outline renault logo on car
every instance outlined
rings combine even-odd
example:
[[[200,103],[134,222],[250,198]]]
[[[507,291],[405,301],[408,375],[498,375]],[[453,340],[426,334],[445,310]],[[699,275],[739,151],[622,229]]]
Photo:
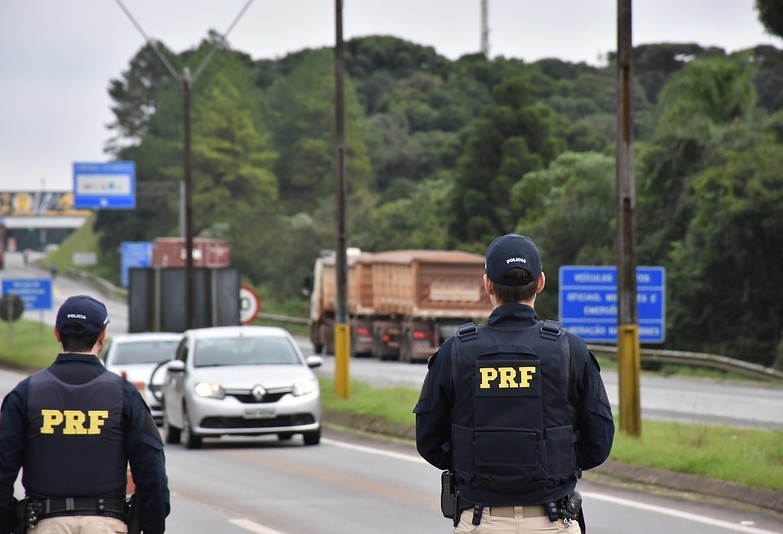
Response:
[[[251,393],[254,399],[259,402],[262,400],[266,393],[266,391],[262,386],[258,385],[257,385],[252,389]]]

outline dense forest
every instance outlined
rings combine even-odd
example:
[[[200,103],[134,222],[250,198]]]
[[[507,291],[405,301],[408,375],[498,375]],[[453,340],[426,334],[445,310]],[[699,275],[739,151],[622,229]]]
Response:
[[[557,275],[560,265],[615,265],[615,66],[611,54],[605,67],[568,63],[553,58],[530,63],[511,58],[467,55],[452,62],[432,49],[389,36],[372,36],[347,41],[346,117],[348,153],[348,244],[371,252],[404,248],[460,249],[482,254],[494,236],[513,231],[533,237],[541,249],[549,284],[537,303],[540,316],[557,318]],[[633,53],[638,265],[664,266],[667,271],[667,348],[717,353],[783,369],[783,51],[767,45],[731,54],[693,44],[662,43],[635,47]],[[277,59],[257,60],[233,49],[214,31],[198,48],[175,54],[162,43],[156,45],[174,67],[196,69],[215,46],[218,50],[195,83],[192,92],[193,205],[196,236],[228,238],[232,245],[232,259],[245,278],[277,301],[301,301],[302,284],[320,250],[334,247],[335,210],[333,49],[306,49]],[[137,162],[137,210],[100,211],[96,223],[106,261],[118,262],[120,243],[178,234],[178,183],[182,179],[183,113],[180,87],[150,46],[144,46],[110,87],[115,120],[107,151],[115,158]]]

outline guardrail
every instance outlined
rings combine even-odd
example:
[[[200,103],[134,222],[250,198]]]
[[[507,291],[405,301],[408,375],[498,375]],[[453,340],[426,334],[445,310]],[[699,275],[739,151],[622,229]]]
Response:
[[[290,317],[284,316],[265,313],[258,313],[256,317],[259,319],[291,324],[304,325],[308,325],[310,321],[306,318]]]
[[[783,382],[783,371],[778,370],[739,360],[713,354],[657,349],[642,348],[640,356],[643,361],[649,361],[675,364],[688,366],[709,368],[721,370],[759,379]],[[589,344],[588,348],[595,354],[599,354],[616,360],[618,350],[616,346],[608,345],[595,345]]]

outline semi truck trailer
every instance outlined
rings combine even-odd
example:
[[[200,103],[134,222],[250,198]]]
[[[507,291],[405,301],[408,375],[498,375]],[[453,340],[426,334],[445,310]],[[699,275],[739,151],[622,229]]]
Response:
[[[347,256],[347,308],[351,333],[351,351],[353,355],[408,362],[425,361],[433,354],[444,340],[453,334],[457,326],[466,322],[484,320],[492,307],[483,288],[484,257],[480,255],[459,251],[413,249],[368,253],[349,248]],[[326,253],[316,260],[312,280],[310,315],[310,336],[316,352],[333,351],[333,337],[336,295],[336,267],[334,253]]]

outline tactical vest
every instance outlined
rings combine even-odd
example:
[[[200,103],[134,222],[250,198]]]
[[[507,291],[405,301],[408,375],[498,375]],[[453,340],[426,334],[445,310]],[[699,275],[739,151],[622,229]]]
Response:
[[[567,336],[558,322],[540,321],[533,326],[525,328],[464,325],[458,330],[452,350],[454,404],[452,420],[453,465],[460,491],[467,500],[484,504],[527,504],[544,503],[558,487],[575,481],[578,476],[576,460],[576,412],[569,399],[571,387],[571,358]]]
[[[23,462],[23,483],[29,496],[53,498],[66,497],[91,497],[124,495],[127,481],[124,433],[122,428],[123,406],[123,386],[121,377],[106,371],[85,384],[75,385],[64,383],[47,369],[32,376],[29,385],[27,404],[28,433]]]

